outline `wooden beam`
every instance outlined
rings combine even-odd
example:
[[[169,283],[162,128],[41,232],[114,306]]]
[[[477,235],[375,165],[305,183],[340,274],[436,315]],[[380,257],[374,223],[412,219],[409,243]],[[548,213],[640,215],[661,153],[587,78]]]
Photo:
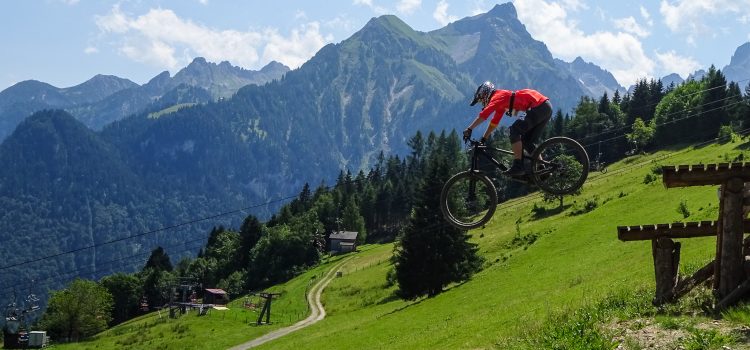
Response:
[[[692,222],[664,224],[637,225],[633,226],[617,226],[618,238],[622,241],[628,241],[649,240],[661,238],[686,238],[716,236],[719,228],[717,221],[703,221],[699,222]],[[743,232],[750,232],[750,219],[743,219]]]
[[[734,305],[736,303],[743,297],[750,293],[750,279],[747,279],[742,283],[735,288],[729,293],[725,296],[724,296],[722,300],[717,303],[715,310],[717,313],[724,310],[730,306]]]
[[[720,164],[708,164],[669,166],[662,166],[663,176],[663,182],[666,188],[711,185],[720,185],[727,181],[731,178],[738,177],[746,182],[750,182],[750,163],[722,163]]]
[[[710,262],[706,265],[697,271],[691,276],[685,279],[680,280],[675,287],[673,295],[675,301],[686,294],[696,286],[704,282],[713,276],[714,270],[715,260]]]

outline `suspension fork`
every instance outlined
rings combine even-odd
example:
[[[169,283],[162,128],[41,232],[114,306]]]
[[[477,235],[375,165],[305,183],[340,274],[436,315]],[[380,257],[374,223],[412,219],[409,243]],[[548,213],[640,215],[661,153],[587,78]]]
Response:
[[[470,171],[473,172],[477,171],[478,169],[479,148],[479,146],[474,146],[472,150],[472,154],[470,167]]]
[[[473,147],[472,152],[471,163],[470,168],[470,172],[474,173],[478,170],[479,154],[480,156],[479,145]],[[468,196],[467,201],[471,201],[475,200],[476,194],[476,181],[471,177],[469,181]]]

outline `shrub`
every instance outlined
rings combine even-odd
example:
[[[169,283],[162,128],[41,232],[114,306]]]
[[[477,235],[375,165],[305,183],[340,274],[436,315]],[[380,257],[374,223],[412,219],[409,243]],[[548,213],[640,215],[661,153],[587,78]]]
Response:
[[[691,214],[687,204],[687,201],[683,199],[679,204],[677,208],[677,212],[683,216],[683,218],[688,218]]]
[[[738,137],[731,126],[729,125],[725,125],[720,127],[718,136],[719,140],[720,143],[724,143],[733,142],[737,141]]]
[[[655,174],[651,173],[648,173],[644,178],[643,183],[645,184],[649,184],[659,179],[659,176]]]
[[[584,203],[581,205],[576,204],[569,215],[574,216],[584,214],[594,210],[599,206],[599,201],[597,196],[590,198],[586,199]]]

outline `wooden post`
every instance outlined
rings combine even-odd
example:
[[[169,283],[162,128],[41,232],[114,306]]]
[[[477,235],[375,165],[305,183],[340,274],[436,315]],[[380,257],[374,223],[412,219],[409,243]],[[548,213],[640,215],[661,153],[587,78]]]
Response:
[[[674,289],[677,283],[680,257],[680,243],[668,238],[661,238],[652,240],[652,252],[654,260],[654,264],[656,285],[656,293],[653,301],[654,305],[661,305],[672,300],[674,296]]]
[[[722,216],[723,214],[724,202],[723,198],[726,191],[726,184],[723,185],[718,188],[719,212],[719,217],[717,223],[717,232],[716,251],[714,269],[713,290],[715,295],[719,295],[719,289],[721,277],[720,271],[721,265],[722,238],[723,238],[722,232],[723,230],[723,221]]]
[[[738,177],[730,178],[724,185],[724,189],[722,198],[723,210],[721,219],[722,225],[720,254],[719,281],[719,285],[718,294],[720,299],[725,298],[737,288],[745,279],[744,272],[743,241],[742,208],[743,200],[742,191],[744,184],[742,179]]]

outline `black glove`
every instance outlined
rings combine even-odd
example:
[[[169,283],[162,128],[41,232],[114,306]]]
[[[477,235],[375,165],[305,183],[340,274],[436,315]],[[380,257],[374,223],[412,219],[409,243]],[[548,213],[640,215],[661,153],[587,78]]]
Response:
[[[487,142],[487,139],[484,137],[483,136],[480,140],[481,145],[482,144],[485,144],[486,146]]]
[[[471,137],[472,133],[472,129],[468,128],[463,131],[463,139],[465,142],[469,140]]]

